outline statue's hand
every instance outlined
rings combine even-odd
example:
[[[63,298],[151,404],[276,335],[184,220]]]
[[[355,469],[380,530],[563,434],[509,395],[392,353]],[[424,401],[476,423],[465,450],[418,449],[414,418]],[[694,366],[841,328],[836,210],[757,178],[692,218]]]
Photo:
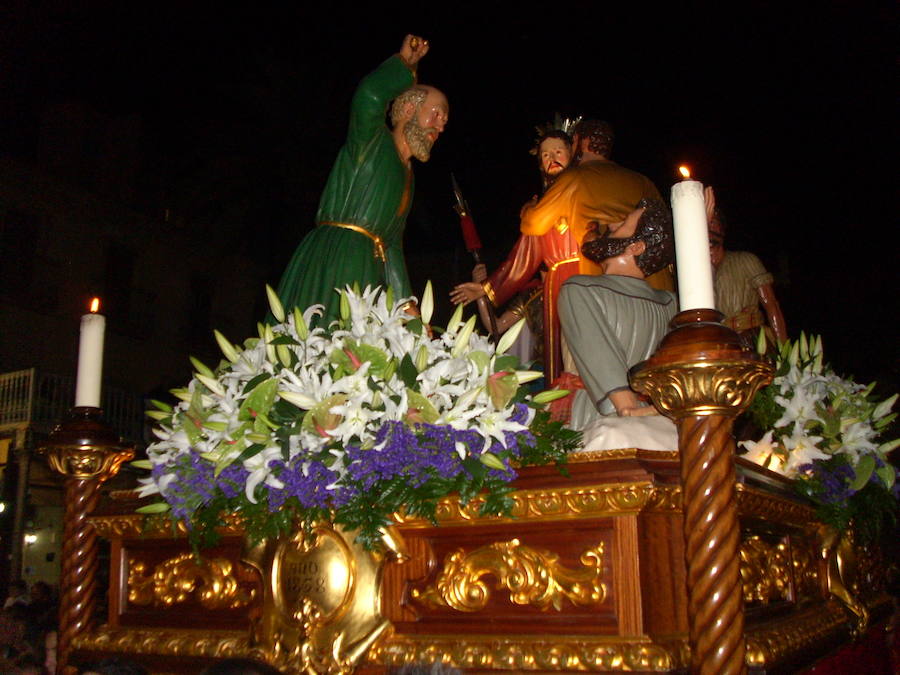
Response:
[[[480,263],[473,268],[472,273],[472,281],[480,283],[487,279],[486,264]]]
[[[480,283],[472,282],[467,282],[458,285],[451,291],[450,296],[451,300],[456,304],[464,304],[477,299],[485,295],[484,289]]]
[[[403,61],[410,69],[414,70],[419,62],[427,53],[429,49],[429,45],[428,41],[418,36],[409,34],[405,37],[399,53]]]

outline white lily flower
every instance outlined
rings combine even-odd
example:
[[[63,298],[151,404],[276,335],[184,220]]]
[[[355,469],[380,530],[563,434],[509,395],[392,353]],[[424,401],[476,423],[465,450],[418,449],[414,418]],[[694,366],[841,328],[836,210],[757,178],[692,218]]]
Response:
[[[492,445],[492,439],[496,439],[505,449],[507,447],[506,442],[505,432],[517,432],[525,430],[527,428],[517,422],[510,421],[505,411],[488,410],[477,417],[477,430],[484,438],[483,452],[487,451]]]

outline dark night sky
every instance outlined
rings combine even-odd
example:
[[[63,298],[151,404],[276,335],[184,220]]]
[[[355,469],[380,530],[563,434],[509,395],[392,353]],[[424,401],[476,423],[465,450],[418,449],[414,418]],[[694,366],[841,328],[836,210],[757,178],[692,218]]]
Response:
[[[518,209],[538,188],[530,155],[534,127],[558,111],[607,118],[617,129],[616,161],[649,175],[666,195],[678,163],[689,163],[699,180],[714,185],[730,226],[730,246],[756,251],[775,274],[791,335],[802,329],[825,334],[826,355],[841,371],[898,382],[898,352],[892,317],[897,315],[897,254],[885,238],[896,218],[895,174],[881,158],[896,156],[896,9],[892,3],[682,3],[661,10],[641,2],[615,11],[602,2],[569,2],[557,14],[486,3],[445,3],[426,14],[410,3],[401,17],[372,9],[352,10],[344,3],[332,14],[295,5],[277,11],[191,3],[18,3],[1,19],[2,151],[26,152],[15,144],[34,130],[40,109],[48,103],[81,100],[110,115],[139,115],[144,128],[145,170],[190,220],[218,222],[237,239],[264,231],[268,242],[255,245],[256,254],[279,270],[313,217],[316,199],[345,130],[349,98],[358,79],[398,47],[406,31],[429,37],[433,48],[420,67],[421,80],[444,88],[451,101],[451,121],[429,164],[417,168],[417,201],[408,229],[407,247],[436,246],[461,250],[450,204],[448,171],[454,171],[463,187],[493,261],[498,261],[516,237]],[[430,271],[411,269],[414,283]]]

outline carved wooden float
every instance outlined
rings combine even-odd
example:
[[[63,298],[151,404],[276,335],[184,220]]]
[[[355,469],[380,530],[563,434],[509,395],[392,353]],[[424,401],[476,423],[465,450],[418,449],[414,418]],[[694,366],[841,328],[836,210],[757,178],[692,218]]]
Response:
[[[109,542],[107,617],[74,638],[71,664],[84,664],[112,654],[125,654],[156,672],[196,673],[213,658],[248,656],[269,660],[288,672],[384,672],[388,666],[442,661],[472,672],[499,670],[513,671],[678,672],[687,670],[690,658],[678,453],[622,450],[572,456],[567,478],[552,467],[524,469],[516,484],[514,518],[479,518],[477,501],[463,507],[453,498],[440,503],[438,525],[398,516],[393,538],[396,555],[381,558],[353,547],[348,537],[324,524],[314,536],[280,544],[281,550],[248,563],[239,527],[228,528],[220,545],[193,558],[183,532],[159,520],[149,530],[131,500],[107,500],[89,520],[101,538]],[[809,506],[792,497],[782,477],[738,460],[737,500],[740,525],[740,571],[746,622],[746,664],[766,672],[789,671],[818,657],[888,611],[881,564],[864,555],[853,566],[850,544],[825,537]],[[837,565],[840,553],[845,580],[855,573],[854,582],[842,581]]]

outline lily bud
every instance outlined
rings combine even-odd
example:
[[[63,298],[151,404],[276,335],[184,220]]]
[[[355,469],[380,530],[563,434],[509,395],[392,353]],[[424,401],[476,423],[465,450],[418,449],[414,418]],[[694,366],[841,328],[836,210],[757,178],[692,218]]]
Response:
[[[302,340],[307,340],[309,332],[308,327],[301,311],[295,307],[293,313],[295,328],[298,335]]]
[[[490,452],[485,452],[480,455],[480,459],[483,464],[490,468],[505,471],[508,467],[494,454]]]
[[[308,410],[314,407],[318,403],[315,399],[303,393],[279,390],[278,394],[281,398],[302,409]]]
[[[224,336],[220,331],[214,329],[214,335],[217,342],[226,359],[232,363],[236,363],[239,359],[239,355],[234,347]]]
[[[428,280],[425,288],[420,306],[420,311],[421,321],[426,325],[430,324],[434,307],[434,302],[432,285],[430,280]]]
[[[525,323],[525,319],[524,317],[511,326],[504,334],[503,334],[498,343],[496,349],[496,354],[504,354],[515,341],[518,337]]]
[[[266,283],[266,291],[271,311],[276,320],[280,323],[284,322],[285,316],[284,308],[273,288]]]
[[[545,404],[564,397],[568,395],[571,391],[563,389],[550,389],[539,393],[532,397],[532,402],[539,404]]]
[[[451,333],[455,331],[460,323],[461,323],[463,311],[463,304],[458,304],[455,309],[447,326],[447,332]]]
[[[199,373],[208,377],[214,377],[213,371],[209,368],[202,362],[194,356],[189,356],[190,361],[198,373]]]
[[[523,384],[532,381],[536,380],[543,376],[543,371],[528,371],[516,370],[515,373],[519,384]]]
[[[213,377],[211,377],[197,373],[196,378],[207,387],[210,391],[219,396],[225,396],[225,392],[220,383]]]
[[[451,357],[456,358],[462,355],[462,354],[467,347],[474,328],[476,318],[473,314],[464,326],[457,337],[456,342],[451,352]]]

